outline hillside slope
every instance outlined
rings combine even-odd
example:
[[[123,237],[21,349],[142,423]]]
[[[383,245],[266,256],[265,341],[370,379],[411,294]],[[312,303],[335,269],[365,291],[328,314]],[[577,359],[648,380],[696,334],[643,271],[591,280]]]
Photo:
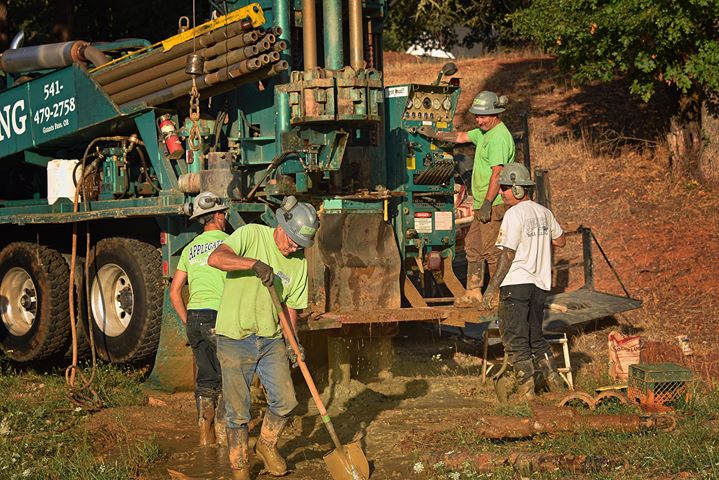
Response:
[[[671,178],[663,135],[669,122],[666,98],[660,94],[648,105],[630,96],[626,84],[619,82],[578,87],[557,71],[553,59],[543,55],[512,54],[499,57],[457,60],[462,91],[455,123],[457,129],[473,129],[473,116],[466,111],[473,97],[485,89],[508,95],[511,103],[503,117],[511,129],[519,129],[519,112],[529,112],[532,164],[550,170],[553,210],[562,223],[574,222],[591,227],[630,294],[645,301],[642,309],[618,316],[619,325],[627,332],[637,332],[650,342],[659,342],[661,348],[653,348],[647,360],[672,360],[684,362],[707,378],[715,378],[719,374],[718,333],[714,325],[719,309],[719,281],[715,273],[719,267],[719,198],[696,183]],[[385,58],[385,85],[433,81],[442,63],[390,52]],[[623,291],[595,248],[595,279],[598,289],[619,294]],[[674,335],[689,334],[695,355],[686,359],[680,354]],[[582,261],[577,238],[561,256],[572,265]],[[581,285],[581,269],[575,269],[569,278],[570,285]]]

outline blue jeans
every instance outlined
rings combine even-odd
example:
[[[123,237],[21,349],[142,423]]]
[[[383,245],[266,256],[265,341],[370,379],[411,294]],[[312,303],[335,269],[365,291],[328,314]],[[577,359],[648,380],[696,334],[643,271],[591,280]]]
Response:
[[[195,360],[197,371],[195,386],[195,396],[216,399],[221,392],[221,378],[220,365],[217,356],[216,336],[214,332],[217,314],[215,310],[205,309],[207,310],[188,310],[187,315],[186,332]]]
[[[509,361],[512,366],[515,362],[544,357],[545,352],[551,356],[550,347],[543,335],[544,302],[549,292],[540,289],[533,284],[520,284],[500,287],[500,300],[498,312],[500,333],[505,351],[509,357]]]
[[[218,356],[222,369],[223,396],[225,401],[227,425],[230,428],[244,428],[251,418],[251,404],[250,387],[254,374],[257,374],[266,392],[269,410],[275,415],[285,417],[294,409],[297,403],[284,342],[283,338],[271,339],[252,335],[241,340],[236,340],[228,337],[218,336]]]

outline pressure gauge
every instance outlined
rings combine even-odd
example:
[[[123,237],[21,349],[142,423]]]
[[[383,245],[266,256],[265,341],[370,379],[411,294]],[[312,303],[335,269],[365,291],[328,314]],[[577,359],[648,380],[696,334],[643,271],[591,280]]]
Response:
[[[443,102],[442,105],[445,110],[450,110],[452,105],[450,97],[446,97]]]
[[[422,102],[420,98],[416,96],[412,99],[413,107],[418,109],[419,108],[422,106]]]
[[[432,108],[436,110],[439,110],[441,107],[441,103],[439,99],[438,98],[434,98],[433,100],[432,98]]]
[[[432,103],[429,97],[425,97],[422,102],[422,105],[424,109],[428,109],[431,108]]]

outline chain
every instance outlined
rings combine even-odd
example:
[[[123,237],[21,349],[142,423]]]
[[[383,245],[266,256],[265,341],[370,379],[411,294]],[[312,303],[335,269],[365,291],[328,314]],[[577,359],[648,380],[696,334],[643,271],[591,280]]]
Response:
[[[193,76],[192,88],[191,88],[189,104],[189,117],[192,123],[189,134],[188,142],[188,146],[191,151],[195,152],[200,150],[202,146],[202,139],[199,125],[200,113],[200,104],[199,106],[200,95],[196,85],[195,77]]]
[[[190,93],[189,106],[189,117],[192,123],[192,125],[189,133],[188,146],[191,151],[196,152],[200,150],[202,146],[202,140],[199,126],[200,112],[200,95],[196,83],[196,75],[192,75],[192,85]],[[195,0],[193,0],[192,4],[193,26],[193,30],[196,26],[195,21],[195,11],[196,7]],[[196,32],[193,32],[193,55],[196,51]]]

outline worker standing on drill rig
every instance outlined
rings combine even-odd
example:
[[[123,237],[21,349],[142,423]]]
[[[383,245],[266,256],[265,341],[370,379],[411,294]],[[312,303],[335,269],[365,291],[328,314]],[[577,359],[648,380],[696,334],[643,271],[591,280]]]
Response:
[[[501,250],[497,270],[486,289],[483,301],[485,307],[490,309],[498,290],[500,295],[498,314],[501,338],[509,363],[513,367],[518,397],[522,399],[531,399],[535,396],[534,367],[535,361],[551,391],[563,388],[563,382],[553,364],[551,351],[542,331],[545,300],[551,287],[552,246],[562,247],[567,243],[563,231],[550,210],[530,200],[530,193],[535,184],[531,179],[529,172],[524,165],[514,163],[504,167],[499,178],[501,194],[508,209],[503,218],[496,244]]]
[[[492,275],[500,252],[495,246],[496,239],[505,209],[499,190],[498,179],[503,166],[515,161],[515,145],[513,137],[498,115],[504,111],[508,101],[506,96],[498,97],[495,92],[483,91],[475,97],[468,111],[474,115],[478,128],[465,132],[456,131],[448,132],[438,132],[430,126],[422,126],[418,132],[426,137],[452,143],[466,143],[471,142],[476,145],[472,177],[472,187],[474,218],[465,239],[465,249],[467,260],[467,283],[465,296],[456,300],[455,305],[459,307],[477,306],[482,299],[482,289],[485,276],[485,261]]]
[[[266,226],[251,224],[239,228],[219,247],[211,254],[208,262],[211,266],[228,272],[217,319],[218,355],[222,369],[224,395],[226,403],[227,437],[230,463],[234,480],[250,480],[250,470],[248,425],[251,405],[250,388],[253,375],[257,374],[265,388],[268,405],[255,451],[271,475],[280,476],[287,472],[287,466],[276,445],[291,412],[297,404],[287,357],[295,361],[284,341],[276,312],[266,286],[276,289],[293,329],[296,325],[297,311],[308,306],[308,285],[307,262],[301,250],[313,244],[319,221],[316,211],[310,204],[297,202],[294,196],[287,196],[275,213],[279,224],[275,229]]]

